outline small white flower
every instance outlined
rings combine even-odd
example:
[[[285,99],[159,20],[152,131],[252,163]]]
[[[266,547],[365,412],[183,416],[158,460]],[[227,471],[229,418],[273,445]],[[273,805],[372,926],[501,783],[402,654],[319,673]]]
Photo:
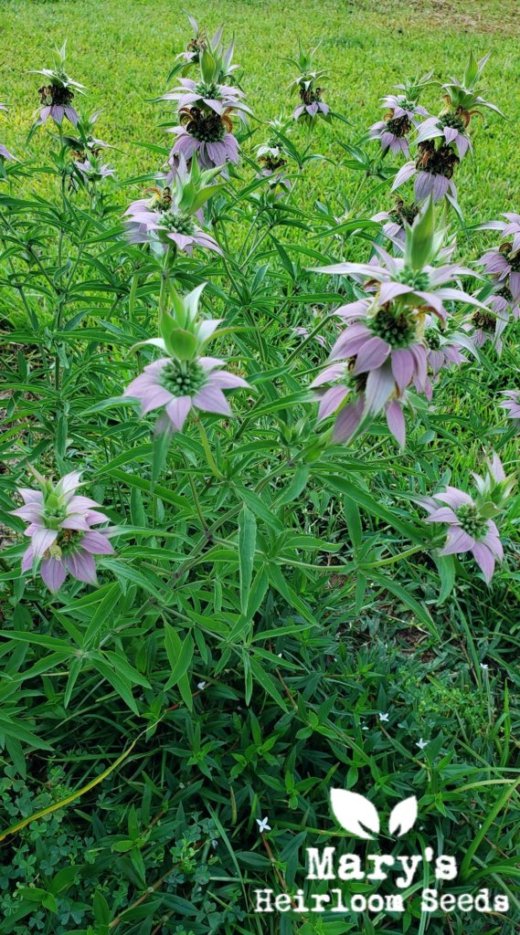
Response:
[[[380,712],[379,714],[379,718],[380,722],[388,722],[389,720],[389,713],[384,713]]]
[[[420,739],[416,744],[416,745],[421,751],[424,750],[427,745],[428,745],[429,741],[426,741],[421,738]]]
[[[276,655],[280,658],[283,658],[283,654],[281,652]]]
[[[202,691],[205,689],[207,682],[205,681],[201,681],[197,683],[197,690],[198,688],[201,692]]]
[[[269,822],[268,816],[261,819],[255,819],[258,826],[259,833],[261,834],[266,831],[270,831],[271,827],[268,822]]]
[[[480,663],[480,668],[485,671],[488,671],[489,667],[489,665],[485,663]]]

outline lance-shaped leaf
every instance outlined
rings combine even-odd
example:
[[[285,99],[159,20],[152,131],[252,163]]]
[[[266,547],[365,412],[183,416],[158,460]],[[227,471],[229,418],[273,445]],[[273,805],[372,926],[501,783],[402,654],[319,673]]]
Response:
[[[337,788],[330,791],[330,798],[332,811],[339,824],[347,831],[364,839],[371,839],[379,833],[380,825],[377,810],[369,800],[360,794]]]
[[[417,800],[415,796],[411,796],[397,804],[391,812],[389,820],[389,833],[400,837],[412,828],[417,818]]]

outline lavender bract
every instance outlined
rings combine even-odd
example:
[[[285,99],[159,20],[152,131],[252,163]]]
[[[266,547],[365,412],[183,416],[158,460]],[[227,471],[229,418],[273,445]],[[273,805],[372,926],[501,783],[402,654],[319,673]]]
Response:
[[[199,320],[199,304],[205,283],[183,297],[173,292],[173,309],[160,315],[159,325],[161,336],[141,343],[157,347],[169,355],[146,366],[143,373],[131,382],[124,392],[125,396],[140,400],[143,415],[158,408],[163,409],[165,418],[159,421],[158,429],[181,431],[191,408],[227,416],[233,414],[222,390],[245,388],[249,385],[243,378],[222,369],[225,362],[218,358],[204,356],[201,352],[215,333],[220,323],[220,319]]]
[[[107,530],[96,530],[91,527],[108,520],[107,516],[96,508],[100,505],[95,500],[75,494],[81,483],[81,472],[74,471],[66,475],[55,485],[40,477],[41,489],[20,488],[18,492],[24,501],[24,505],[11,512],[29,524],[23,534],[32,539],[22,558],[22,573],[39,564],[39,572],[46,586],[53,592],[60,590],[68,573],[79,581],[93,585],[97,584],[95,561],[94,556],[112,554],[114,550],[108,538]]]
[[[349,389],[356,388],[357,400],[342,418],[356,420],[356,427],[367,417],[385,410],[391,432],[400,439],[404,439],[402,404],[406,390],[411,386],[431,398],[431,386],[428,376],[428,362],[436,374],[441,367],[460,361],[453,348],[446,349],[431,362],[430,353],[440,348],[430,346],[426,333],[432,314],[444,322],[449,312],[443,303],[448,300],[482,304],[462,290],[447,285],[457,277],[472,272],[456,264],[434,267],[431,262],[441,254],[442,239],[436,231],[432,200],[416,218],[412,227],[407,226],[404,257],[395,258],[376,246],[377,255],[370,264],[342,263],[323,268],[319,271],[334,274],[346,273],[364,285],[365,290],[375,294],[340,307],[335,313],[348,323],[331,350],[330,361],[348,361],[346,369],[325,370],[327,383],[332,375],[349,373]],[[333,400],[341,407],[346,399],[343,383],[341,391],[337,386],[327,395],[325,405],[329,413]],[[322,385],[314,381],[313,387]]]
[[[137,200],[130,205],[126,212],[128,239],[134,243],[149,243],[156,251],[164,253],[170,244],[189,255],[195,246],[221,253],[221,249],[213,237],[202,228],[198,222],[202,215],[201,210],[206,201],[220,189],[220,184],[212,184],[216,170],[201,172],[196,159],[192,159],[189,170],[182,156],[177,171],[171,185],[159,185],[152,190],[151,197]]]
[[[387,112],[384,119],[373,124],[369,129],[369,139],[378,140],[384,153],[388,152],[409,154],[409,142],[408,137],[413,128],[418,126],[422,118],[429,116],[427,110],[418,103],[419,93],[430,82],[431,74],[427,74],[416,81],[408,82],[402,85],[403,93],[397,95],[393,94],[384,97],[381,101]]]
[[[427,522],[447,524],[447,537],[440,554],[447,555],[470,552],[482,571],[485,581],[489,584],[493,576],[496,562],[502,560],[504,555],[498,529],[492,517],[498,514],[505,504],[514,484],[514,479],[506,477],[498,455],[487,461],[487,476],[473,475],[478,492],[477,498],[473,498],[463,490],[450,486],[443,491],[421,502],[428,513]]]
[[[514,421],[520,421],[520,391],[511,390],[504,392],[504,400],[499,404],[501,408],[505,409],[510,419]]]

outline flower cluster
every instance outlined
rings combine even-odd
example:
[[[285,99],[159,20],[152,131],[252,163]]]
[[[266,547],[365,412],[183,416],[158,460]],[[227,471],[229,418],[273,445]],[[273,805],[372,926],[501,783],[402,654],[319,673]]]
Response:
[[[80,116],[76,125],[74,134],[64,134],[63,142],[69,149],[72,161],[74,181],[83,184],[90,182],[96,182],[115,175],[115,170],[102,160],[102,154],[105,149],[110,148],[108,144],[95,135],[95,125],[99,116],[98,112],[88,117]]]
[[[402,153],[407,156],[409,155],[409,135],[413,128],[418,126],[423,117],[428,117],[428,111],[418,103],[421,90],[429,84],[431,79],[431,72],[421,78],[396,86],[401,93],[394,95],[387,95],[381,100],[386,111],[384,119],[373,124],[369,129],[369,138],[380,142],[383,152]]]
[[[65,71],[65,46],[57,52],[57,65],[55,69],[46,69],[38,70],[34,73],[44,76],[46,82],[39,90],[41,107],[36,126],[44,124],[47,120],[51,119],[60,126],[65,118],[75,126],[79,123],[79,114],[72,104],[75,93],[84,93],[84,86],[70,78]]]
[[[459,277],[472,271],[456,264],[433,266],[441,251],[442,238],[436,233],[433,204],[431,198],[411,227],[407,226],[404,256],[397,259],[378,247],[375,261],[367,264],[342,263],[322,268],[321,273],[347,274],[364,286],[369,295],[339,308],[335,313],[348,324],[333,346],[330,357],[332,363],[311,384],[317,391],[320,399],[319,420],[337,412],[333,435],[338,442],[348,440],[366,418],[385,411],[390,431],[402,446],[405,440],[405,426],[402,408],[408,388],[412,387],[430,397],[431,387],[428,375],[428,366],[436,375],[441,368],[463,361],[457,346],[470,346],[463,334],[443,342],[438,326],[432,326],[432,315],[445,327],[448,311],[444,303],[448,300],[480,305],[471,295],[450,284]]]
[[[299,73],[292,81],[290,87],[298,91],[301,103],[294,109],[293,116],[295,120],[303,119],[312,120],[318,116],[327,117],[330,111],[329,107],[322,99],[323,90],[318,84],[324,77],[326,73],[313,69],[314,48],[310,53],[305,52],[300,45],[298,59],[288,61],[298,69]]]
[[[197,246],[221,253],[219,245],[198,223],[203,205],[222,186],[213,182],[218,169],[201,171],[196,158],[191,159],[190,169],[182,156],[177,171],[170,185],[158,184],[149,194],[148,198],[140,199],[132,203],[126,211],[128,239],[134,243],[147,243],[159,253],[164,253],[173,243],[177,249],[189,254]]]
[[[396,189],[414,177],[414,193],[416,201],[421,202],[431,195],[436,202],[446,197],[458,209],[457,193],[453,178],[456,167],[470,149],[469,125],[473,116],[486,109],[500,113],[497,108],[479,95],[477,89],[488,55],[478,61],[471,55],[462,81],[453,78],[442,86],[445,104],[439,116],[429,116],[420,124],[415,140],[417,151],[415,159],[406,163],[396,175],[392,189]]]
[[[229,163],[237,163],[239,156],[238,143],[233,133],[233,117],[245,122],[250,111],[244,100],[244,93],[237,87],[225,81],[236,66],[232,66],[233,42],[227,48],[223,48],[220,29],[211,42],[204,38],[203,43],[189,60],[188,64],[197,66],[199,71],[197,80],[185,77],[180,77],[178,86],[160,99],[175,102],[179,121],[178,125],[169,130],[176,137],[168,159],[172,177],[178,171],[181,156],[188,162],[195,154],[203,168],[221,167]]]
[[[496,561],[503,560],[503,548],[499,536],[499,532],[493,517],[497,516],[506,504],[514,485],[514,479],[506,476],[500,460],[496,454],[487,463],[487,472],[485,477],[473,475],[478,494],[473,499],[467,492],[451,486],[430,498],[420,501],[428,513],[427,522],[447,524],[447,537],[440,555],[448,555],[470,552],[482,571],[485,581],[489,583],[494,573]]]
[[[222,369],[224,361],[218,358],[204,356],[202,352],[206,344],[214,335],[222,319],[199,320],[199,304],[205,283],[183,297],[173,293],[173,307],[171,311],[161,312],[159,323],[160,336],[141,343],[157,347],[168,355],[146,366],[143,373],[131,382],[123,395],[140,400],[142,415],[159,408],[165,412],[157,425],[158,431],[182,431],[186,418],[192,408],[227,416],[233,415],[223,391],[248,386],[244,378]]]
[[[108,538],[109,533],[106,529],[96,530],[91,527],[108,521],[107,515],[97,509],[99,503],[75,492],[81,484],[81,472],[74,471],[64,476],[54,485],[33,470],[40,484],[40,489],[20,488],[18,492],[24,504],[11,512],[29,524],[24,533],[31,541],[23,556],[22,563],[22,572],[37,568],[46,586],[53,592],[59,590],[68,574],[80,581],[91,584],[97,584],[94,556],[112,554],[114,550]]]
[[[479,261],[486,273],[491,277],[493,284],[493,292],[487,303],[496,317],[496,321],[494,329],[498,341],[511,315],[515,319],[520,318],[520,214],[509,212],[504,214],[505,220],[490,221],[479,228],[500,231],[501,239],[499,245],[485,252]]]

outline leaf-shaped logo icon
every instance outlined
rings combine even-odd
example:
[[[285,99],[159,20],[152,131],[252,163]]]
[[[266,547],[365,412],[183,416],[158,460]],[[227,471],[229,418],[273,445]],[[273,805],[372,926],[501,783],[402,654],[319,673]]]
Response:
[[[411,796],[397,804],[391,812],[389,820],[389,830],[390,834],[400,837],[412,828],[417,818],[417,800],[415,796]]]
[[[371,839],[379,833],[380,825],[377,811],[372,803],[362,795],[338,788],[330,790],[330,798],[332,811],[339,824],[347,831],[364,839]]]

